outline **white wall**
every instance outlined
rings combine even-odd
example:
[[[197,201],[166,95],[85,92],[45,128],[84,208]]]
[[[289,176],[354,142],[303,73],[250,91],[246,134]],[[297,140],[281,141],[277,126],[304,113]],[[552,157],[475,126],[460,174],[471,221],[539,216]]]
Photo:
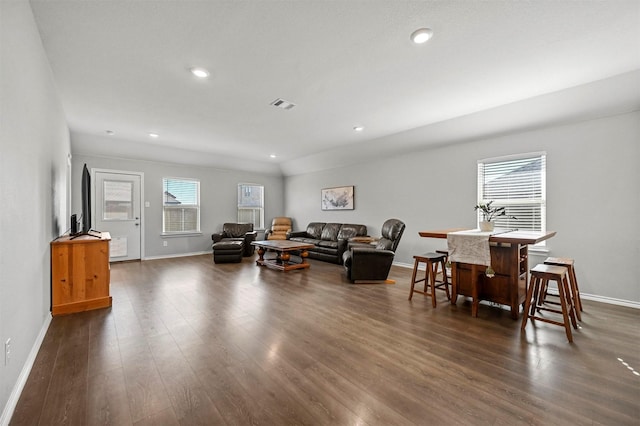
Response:
[[[439,147],[347,167],[285,178],[286,214],[295,218],[294,230],[303,230],[310,221],[361,223],[367,225],[370,235],[379,235],[382,223],[388,218],[395,217],[405,221],[407,228],[397,251],[396,262],[413,264],[412,255],[446,246],[446,241],[420,238],[417,231],[455,227],[475,227],[476,179],[476,162],[480,159],[519,153],[547,151],[547,228],[558,232],[547,244],[551,255],[574,257],[582,293],[640,303],[640,261],[640,222],[638,218],[640,207],[640,112],[636,112],[469,142],[455,145]],[[320,211],[320,188],[355,184],[355,211],[326,212]],[[535,256],[530,262],[539,262]]]
[[[68,176],[67,157],[70,151],[69,133],[50,69],[29,4],[25,1],[1,1],[0,6],[0,115],[2,122],[0,126],[0,197],[2,204],[0,221],[0,343],[11,338],[11,360],[7,366],[4,361],[4,344],[0,356],[0,425],[7,421],[17,401],[20,382],[24,383],[24,371],[28,372],[33,354],[32,349],[37,346],[50,319],[50,259],[49,242],[67,227]]]
[[[70,149],[69,133],[50,69],[28,1],[0,0],[0,178],[0,198],[3,202],[0,220],[0,349],[11,338],[11,361],[5,366],[4,353],[0,353],[0,424],[7,423],[50,317],[50,297],[49,242],[68,228],[68,214],[79,211],[80,166],[144,172],[145,176],[145,198],[152,206],[145,210],[146,257],[209,251],[211,233],[220,229],[222,223],[236,220],[236,184],[242,182],[265,184],[266,220],[285,214],[294,218],[294,229],[303,229],[309,221],[365,223],[371,235],[378,235],[383,221],[392,216],[406,221],[408,227],[397,252],[397,262],[410,263],[413,254],[443,246],[443,241],[421,239],[418,230],[460,226],[475,226],[473,207],[476,197],[476,161],[481,158],[542,150],[547,151],[548,205],[548,228],[559,232],[549,243],[551,254],[575,257],[583,293],[640,303],[640,286],[636,283],[640,272],[640,225],[637,218],[640,207],[640,112],[631,113],[432,149],[326,171],[283,178],[265,174],[74,154],[71,181],[67,161]],[[202,181],[202,238],[173,238],[165,249],[160,238],[162,176],[194,177]],[[320,188],[355,184],[355,211],[327,212],[320,211]],[[68,211],[70,181],[74,183],[74,206]]]
[[[253,183],[265,185],[265,225],[269,226],[274,216],[282,216],[284,209],[283,178],[279,176],[214,168],[115,158],[91,156],[73,152],[72,164],[72,211],[80,217],[81,211],[80,183],[82,167],[86,163],[88,168],[108,169],[144,173],[144,200],[149,202],[150,207],[143,209],[143,214],[145,258],[203,252],[211,250],[211,234],[222,230],[223,222],[237,222],[237,183]],[[200,180],[201,204],[201,236],[190,236],[162,238],[162,177],[194,178]],[[72,151],[78,137],[82,139],[84,145],[93,136],[72,134]],[[105,143],[102,137],[94,137],[96,143]],[[167,247],[163,247],[163,241],[167,241]]]

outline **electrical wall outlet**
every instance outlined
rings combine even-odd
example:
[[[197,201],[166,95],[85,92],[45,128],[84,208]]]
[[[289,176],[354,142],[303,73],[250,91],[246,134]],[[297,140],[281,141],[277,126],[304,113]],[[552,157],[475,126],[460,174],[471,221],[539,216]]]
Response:
[[[5,366],[9,364],[10,363],[11,355],[11,338],[7,339],[4,345],[5,359]]]
[[[167,241],[163,241],[163,246],[166,247],[168,246],[168,242]]]

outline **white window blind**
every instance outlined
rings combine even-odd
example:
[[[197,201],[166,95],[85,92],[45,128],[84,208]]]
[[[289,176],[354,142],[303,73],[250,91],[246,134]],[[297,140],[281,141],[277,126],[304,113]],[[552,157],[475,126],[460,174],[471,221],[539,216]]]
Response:
[[[200,232],[199,180],[176,178],[163,178],[163,233],[173,233]]]
[[[238,184],[238,223],[253,223],[255,229],[264,229],[264,188],[262,185],[252,184]]]
[[[487,159],[478,161],[478,202],[486,203],[493,200],[493,207],[506,207],[506,216],[497,217],[494,221],[496,228],[516,228],[520,230],[546,231],[546,153],[535,153],[518,156]],[[481,221],[481,217],[479,212],[477,221]],[[511,215],[517,219],[510,219]]]
[[[104,179],[103,184],[103,216],[102,220],[129,220],[133,219],[134,211],[133,204],[134,200],[133,193],[133,182]]]

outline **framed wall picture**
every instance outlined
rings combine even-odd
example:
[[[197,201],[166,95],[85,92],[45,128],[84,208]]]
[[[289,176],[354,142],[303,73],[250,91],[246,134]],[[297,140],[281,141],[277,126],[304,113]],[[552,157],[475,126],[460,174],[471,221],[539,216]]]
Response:
[[[321,210],[354,210],[354,186],[341,186],[343,187],[326,188],[321,190]]]

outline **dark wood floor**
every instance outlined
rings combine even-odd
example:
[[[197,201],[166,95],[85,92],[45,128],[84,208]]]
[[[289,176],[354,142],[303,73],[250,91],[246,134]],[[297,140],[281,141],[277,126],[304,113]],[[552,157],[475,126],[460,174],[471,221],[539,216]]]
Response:
[[[443,294],[436,309],[421,294],[408,301],[410,270],[394,267],[391,275],[397,285],[351,285],[346,282],[340,266],[312,260],[310,269],[284,273],[255,266],[252,258],[237,264],[214,265],[211,256],[191,257],[111,265],[113,308],[53,318],[11,422],[15,425],[156,425],[293,424],[326,425],[572,424],[637,425],[640,421],[640,376],[633,371],[640,371],[640,310],[585,301],[582,328],[574,333],[574,344],[568,344],[563,328],[539,322],[521,334],[519,321],[511,321],[509,311],[482,304],[478,318],[470,318],[470,304],[459,300],[457,307],[445,302]]]

